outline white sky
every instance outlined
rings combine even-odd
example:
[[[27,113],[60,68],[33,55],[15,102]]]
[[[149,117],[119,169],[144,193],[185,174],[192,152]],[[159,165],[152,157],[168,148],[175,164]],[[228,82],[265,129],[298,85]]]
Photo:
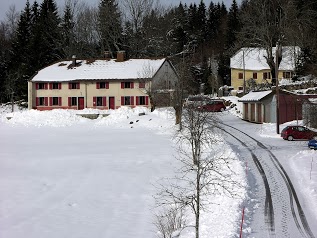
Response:
[[[26,0],[0,0],[0,21],[4,20],[6,18],[6,14],[11,6],[15,6],[17,11],[20,12],[25,6]],[[169,4],[178,5],[180,1],[178,0],[160,0],[162,4],[171,5]],[[78,0],[81,2],[85,2],[92,5],[97,5],[99,2],[99,0]],[[185,4],[195,3],[199,4],[201,0],[182,0],[182,3]],[[56,0],[56,2],[59,8],[61,8],[64,4],[65,0]],[[232,0],[223,0],[223,1],[229,8],[232,3]],[[208,7],[211,1],[212,0],[204,0],[205,3]],[[219,0],[214,0],[213,3],[222,2]],[[31,5],[32,3],[33,5],[34,0],[29,0]],[[42,1],[43,0],[38,0],[39,5]],[[238,3],[242,2],[240,1],[242,0],[237,0]]]

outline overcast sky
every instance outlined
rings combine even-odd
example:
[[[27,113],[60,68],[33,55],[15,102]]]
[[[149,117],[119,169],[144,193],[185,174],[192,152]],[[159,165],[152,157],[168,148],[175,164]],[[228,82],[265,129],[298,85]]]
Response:
[[[27,0],[0,0],[0,21],[5,20],[6,16],[6,12],[8,12],[9,8],[14,5],[18,13],[19,12],[25,7],[26,1]],[[160,0],[162,4],[171,5],[169,4],[177,5],[179,4],[180,0]],[[96,5],[96,7],[100,0],[78,0],[80,1],[88,3],[92,5]],[[181,1],[184,5],[185,3],[189,5],[190,3],[194,3],[199,4],[201,0],[181,0]],[[56,0],[56,2],[59,8],[61,8],[64,6],[65,0]],[[232,5],[232,0],[223,0],[223,1],[227,6],[228,8]],[[212,0],[204,0],[205,3],[207,7],[208,7],[211,1]],[[213,0],[214,3],[221,2],[223,2],[221,0]],[[34,1],[35,0],[29,0],[30,4],[32,5]],[[43,0],[38,0],[36,1],[40,4]],[[238,3],[242,2],[240,1],[242,0],[237,0]]]

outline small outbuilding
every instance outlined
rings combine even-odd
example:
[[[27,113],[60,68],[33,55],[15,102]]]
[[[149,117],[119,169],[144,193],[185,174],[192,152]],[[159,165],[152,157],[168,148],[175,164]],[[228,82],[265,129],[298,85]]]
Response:
[[[242,97],[238,101],[243,103],[242,118],[244,120],[256,123],[276,123],[276,90],[274,89],[272,90],[251,92]],[[298,94],[284,90],[279,90],[279,123],[281,124],[290,121],[303,119],[303,106],[309,99],[313,98],[317,98],[317,95],[303,94]]]

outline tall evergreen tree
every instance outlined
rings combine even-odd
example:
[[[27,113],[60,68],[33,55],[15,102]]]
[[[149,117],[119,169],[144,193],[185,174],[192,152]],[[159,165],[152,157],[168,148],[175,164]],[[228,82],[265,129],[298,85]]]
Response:
[[[116,0],[101,0],[99,6],[99,28],[101,41],[101,45],[102,51],[109,51],[112,55],[113,52],[121,50],[122,30],[122,26],[121,13],[119,9],[118,4]]]
[[[171,29],[169,32],[168,36],[172,39],[173,49],[174,47],[174,53],[178,53],[183,51],[184,50],[184,46],[187,45],[188,41],[187,34],[186,35],[187,27],[187,6],[185,6],[181,2],[177,8],[176,7],[173,14],[174,16],[172,20]]]
[[[62,32],[60,27],[61,21],[58,15],[57,4],[56,6],[55,0],[43,0],[42,4],[40,5],[39,20],[35,29],[35,33],[33,36],[33,44],[37,43],[38,53],[36,62],[37,66],[41,68],[50,64],[55,61],[65,57],[63,53],[62,46]]]
[[[31,11],[29,1],[27,1],[25,7],[20,16],[15,37],[12,44],[12,52],[9,66],[8,71],[6,83],[6,90],[8,94],[15,94],[17,99],[24,98],[22,99],[27,99],[27,81],[31,73],[30,66],[30,56],[31,52],[29,48],[30,38],[31,40]]]
[[[63,47],[64,55],[69,59],[72,55],[76,54],[76,44],[75,39],[74,28],[75,24],[72,10],[70,4],[70,2],[67,2],[65,6],[64,14],[62,20],[62,33]]]
[[[198,7],[197,14],[197,27],[196,31],[198,35],[198,40],[199,44],[203,43],[206,39],[207,20],[206,9],[205,3],[201,0],[201,1]]]
[[[238,19],[239,11],[238,6],[236,0],[233,0],[232,4],[229,10],[228,17],[227,31],[226,38],[227,38],[226,43],[226,48],[228,49],[233,47],[237,39],[236,33],[240,30],[239,17]]]

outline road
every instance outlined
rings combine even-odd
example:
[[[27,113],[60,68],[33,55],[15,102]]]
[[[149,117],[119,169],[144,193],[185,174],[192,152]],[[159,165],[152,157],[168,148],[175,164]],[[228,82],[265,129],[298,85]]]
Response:
[[[245,201],[246,221],[243,227],[251,227],[244,234],[245,237],[275,237],[279,238],[284,237],[288,237],[301,238],[299,237],[313,238],[317,237],[316,218],[305,204],[305,195],[300,193],[293,181],[292,173],[290,173],[286,158],[296,154],[300,148],[301,144],[295,143],[290,146],[289,142],[284,141],[280,138],[266,138],[260,136],[261,125],[245,122],[229,113],[225,113],[220,116],[220,127],[225,139],[240,158],[245,163],[249,185],[248,191],[249,195],[248,201]]]

